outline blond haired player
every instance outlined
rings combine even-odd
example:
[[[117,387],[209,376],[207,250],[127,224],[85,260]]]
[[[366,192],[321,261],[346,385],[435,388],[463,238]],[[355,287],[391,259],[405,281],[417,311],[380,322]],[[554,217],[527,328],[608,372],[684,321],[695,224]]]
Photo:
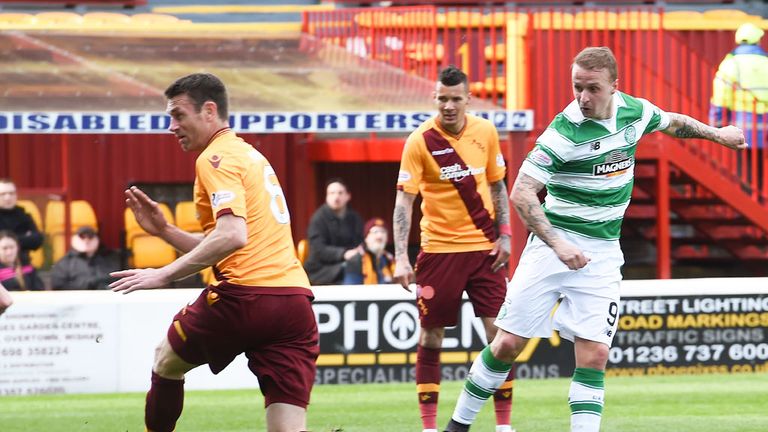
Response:
[[[736,127],[713,128],[682,114],[664,112],[649,102],[618,91],[617,59],[607,47],[588,47],[574,58],[571,75],[574,100],[551,122],[523,163],[510,195],[518,214],[532,232],[507,291],[505,302],[495,323],[499,330],[491,344],[475,359],[446,431],[466,431],[487,399],[503,381],[513,362],[531,337],[548,337],[556,327],[561,336],[574,342],[576,367],[569,393],[572,432],[599,432],[604,402],[604,378],[610,345],[618,327],[619,285],[622,277],[620,269],[624,261],[619,241],[622,220],[632,193],[635,151],[641,136],[658,131],[679,138],[704,138],[730,148],[745,148],[743,132]],[[547,197],[542,207],[537,195],[546,185]],[[562,302],[552,318],[552,309],[562,295]]]

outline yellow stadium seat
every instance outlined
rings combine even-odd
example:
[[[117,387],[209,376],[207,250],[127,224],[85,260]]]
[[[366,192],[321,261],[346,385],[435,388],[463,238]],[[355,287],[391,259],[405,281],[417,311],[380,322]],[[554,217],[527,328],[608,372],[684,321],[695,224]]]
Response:
[[[615,12],[600,10],[590,10],[576,13],[574,16],[574,25],[576,28],[587,29],[609,29],[616,28],[618,23],[618,14]]]
[[[704,19],[714,20],[721,21],[734,21],[740,23],[746,20],[750,17],[747,13],[741,10],[733,9],[711,9],[701,12]]]
[[[433,61],[431,60],[441,61],[445,52],[444,46],[441,44],[437,44],[433,45],[432,43],[425,42],[423,43],[413,43],[406,46],[406,53],[407,57],[415,61],[420,62]]]
[[[84,18],[80,15],[72,12],[42,12],[35,15],[37,22],[41,24],[81,24]]]
[[[46,207],[45,216],[45,231],[50,240],[52,253],[51,260],[54,263],[64,256],[67,246],[67,242],[64,237],[64,231],[65,207],[63,201],[49,201]],[[96,216],[91,204],[84,200],[73,200],[70,204],[70,231],[72,233],[82,226],[90,226],[98,231],[98,225]]]
[[[495,79],[495,83],[493,77],[489,77],[482,81],[474,82],[470,83],[470,92],[474,95],[491,94],[495,93],[502,94],[506,93],[506,77],[500,76]]]
[[[297,245],[297,256],[301,263],[303,264],[308,257],[309,253],[309,243],[307,239],[301,239]]]
[[[172,15],[153,13],[141,13],[130,16],[131,22],[135,24],[146,25],[157,25],[172,24],[182,22],[190,22],[187,20],[181,20],[177,17]]]
[[[500,43],[495,45],[495,54],[494,51],[494,45],[484,47],[484,56],[487,61],[499,61],[501,62],[506,60],[506,44]]]
[[[134,268],[157,268],[162,267],[172,262],[176,259],[176,253],[174,248],[159,237],[144,235],[135,236],[131,247],[132,256],[131,257],[130,266]]]
[[[131,253],[128,264],[134,268],[161,267],[171,262],[176,259],[176,253],[174,248],[163,240],[157,237],[150,235],[140,227],[131,209],[126,207],[124,214],[126,242],[126,247]],[[160,202],[159,207],[165,217],[170,223],[174,223],[174,217],[167,205]]]
[[[176,226],[185,231],[191,233],[201,233],[204,232],[196,215],[197,214],[196,207],[193,201],[181,201],[176,204],[175,213]],[[214,281],[215,279],[212,268],[209,267],[199,272],[203,282],[207,285]]]
[[[517,13],[511,12],[494,12],[492,13],[483,15],[482,20],[483,26],[488,27],[502,27],[506,26],[510,19],[517,19]]]
[[[650,29],[654,30],[660,28],[660,17],[659,13],[646,11],[623,11],[618,14],[618,23],[619,29]],[[671,13],[677,13],[677,11]]]
[[[196,208],[193,201],[183,201],[177,203],[175,209],[175,225],[186,232],[195,233],[204,232],[196,215]]]
[[[36,20],[35,16],[31,14],[25,13],[0,13],[0,24],[33,24]]]
[[[111,12],[89,12],[82,16],[83,24],[90,25],[106,26],[115,25],[126,25],[131,24],[132,20],[130,16],[124,14]]]
[[[557,29],[570,29],[574,28],[574,17],[571,13],[555,11],[553,12],[545,11],[543,12],[536,12],[532,14],[533,18],[533,24],[535,28],[542,29],[550,28]]]
[[[40,231],[44,232],[41,215],[37,206],[33,201],[25,200],[18,200],[17,205],[23,208],[30,215]],[[29,253],[32,265],[37,268],[41,268],[44,263],[44,249],[41,247]]]

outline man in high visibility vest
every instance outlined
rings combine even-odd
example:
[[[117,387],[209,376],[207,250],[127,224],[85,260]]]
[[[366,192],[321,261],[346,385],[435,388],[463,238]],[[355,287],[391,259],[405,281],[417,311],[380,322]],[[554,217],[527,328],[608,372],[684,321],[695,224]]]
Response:
[[[765,143],[766,124],[768,124],[768,53],[758,45],[764,33],[762,29],[751,23],[745,23],[738,28],[735,34],[736,48],[727,54],[720,64],[713,82],[713,92],[710,108],[710,125],[719,127],[730,123],[742,129],[748,145],[757,149],[747,151],[747,170],[741,168],[741,158],[738,158],[740,178],[749,186],[752,182],[751,161],[754,151],[758,158],[758,175],[757,180],[758,189],[762,181],[762,149]]]

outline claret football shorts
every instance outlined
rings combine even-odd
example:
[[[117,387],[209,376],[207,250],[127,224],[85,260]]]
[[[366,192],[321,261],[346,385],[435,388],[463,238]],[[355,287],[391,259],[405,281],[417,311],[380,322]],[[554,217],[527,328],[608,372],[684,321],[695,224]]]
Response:
[[[422,252],[418,255],[415,269],[417,288],[417,306],[419,310],[421,326],[427,328],[445,327],[456,325],[462,301],[462,293],[466,291],[477,317],[495,317],[504,299],[506,267],[494,272],[490,268],[497,257],[489,255],[491,250],[481,251],[450,253],[428,253]]]
[[[306,407],[315,378],[316,360],[319,354],[318,332],[310,298],[305,295],[281,295],[259,294],[245,287],[222,283],[219,287],[208,286],[193,303],[183,308],[175,317],[167,333],[168,339],[174,351],[186,362],[194,364],[208,364],[214,374],[220,373],[238,354],[245,353],[249,368],[258,379],[260,388],[265,397],[265,406],[277,402]]]
[[[621,273],[620,269],[624,262],[623,255],[617,242],[611,242],[587,239],[557,229],[560,235],[580,247],[590,261],[584,268],[573,271],[563,264],[551,248],[536,236],[531,235],[512,278],[507,285],[507,294],[494,325],[508,332],[527,338],[551,336],[553,329],[557,329],[563,338],[573,341],[575,337],[610,345],[618,327]],[[553,314],[553,309],[562,296],[562,301]]]

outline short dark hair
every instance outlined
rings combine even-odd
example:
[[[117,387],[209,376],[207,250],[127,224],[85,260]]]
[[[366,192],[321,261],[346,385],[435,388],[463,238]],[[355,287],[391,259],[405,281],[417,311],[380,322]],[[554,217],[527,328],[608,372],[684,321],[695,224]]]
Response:
[[[615,81],[618,77],[617,64],[615,57],[609,47],[587,47],[580,52],[574,59],[573,63],[587,70],[595,70],[606,69],[608,70],[611,81]]]
[[[455,86],[463,83],[468,90],[468,78],[466,74],[460,69],[453,65],[449,65],[440,72],[438,79],[439,82],[446,86]]]
[[[14,187],[16,186],[14,181],[9,178],[0,178],[0,184],[10,184],[14,186]]]
[[[349,192],[349,188],[346,182],[342,179],[338,177],[334,177],[329,179],[325,182],[325,190],[327,190],[328,186],[329,186],[334,183],[337,183],[343,186],[346,191]]]
[[[165,90],[165,95],[167,99],[171,99],[180,95],[185,94],[193,101],[196,111],[200,112],[204,103],[208,101],[214,102],[217,106],[219,118],[223,120],[228,120],[228,105],[226,88],[222,81],[214,75],[209,73],[195,73],[179,78]]]

